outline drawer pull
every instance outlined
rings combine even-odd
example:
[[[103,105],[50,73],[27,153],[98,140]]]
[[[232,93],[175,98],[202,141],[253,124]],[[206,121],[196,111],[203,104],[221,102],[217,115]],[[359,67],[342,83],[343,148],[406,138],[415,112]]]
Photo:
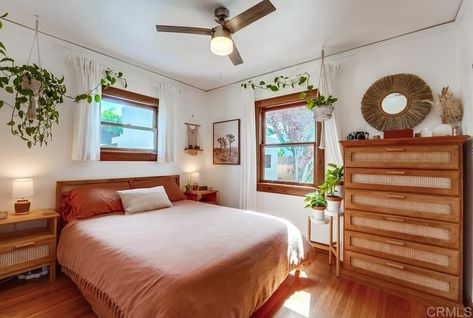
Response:
[[[391,171],[386,171],[386,174],[391,175],[405,175],[405,171],[395,171],[389,170]]]
[[[403,270],[404,270],[404,266],[400,265],[387,262],[383,263],[387,266],[398,269]]]
[[[401,152],[405,151],[405,148],[386,148],[385,151],[388,152]]]
[[[406,197],[407,196],[403,195],[389,194],[385,196],[388,198],[393,199],[406,199]]]
[[[405,243],[391,240],[386,240],[385,242],[392,245],[403,246],[405,246]]]
[[[398,222],[405,222],[405,219],[403,218],[389,217],[384,218],[389,221]]]
[[[16,245],[15,248],[16,249],[23,248],[31,246],[35,244],[34,240],[33,242],[29,242]]]

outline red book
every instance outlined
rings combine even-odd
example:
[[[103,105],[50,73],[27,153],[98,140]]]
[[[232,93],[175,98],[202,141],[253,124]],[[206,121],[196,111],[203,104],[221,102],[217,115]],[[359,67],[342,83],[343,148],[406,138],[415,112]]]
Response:
[[[415,136],[414,135],[413,129],[403,129],[401,130],[392,130],[384,131],[384,139],[407,138],[411,138]]]

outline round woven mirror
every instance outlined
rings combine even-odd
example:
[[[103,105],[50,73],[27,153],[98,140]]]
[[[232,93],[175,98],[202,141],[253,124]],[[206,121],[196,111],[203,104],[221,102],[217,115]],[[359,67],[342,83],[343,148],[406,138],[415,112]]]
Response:
[[[409,74],[396,74],[381,78],[374,83],[366,92],[362,100],[361,110],[364,118],[374,128],[381,131],[413,128],[423,120],[430,111],[433,98],[431,89],[422,79],[415,75]]]

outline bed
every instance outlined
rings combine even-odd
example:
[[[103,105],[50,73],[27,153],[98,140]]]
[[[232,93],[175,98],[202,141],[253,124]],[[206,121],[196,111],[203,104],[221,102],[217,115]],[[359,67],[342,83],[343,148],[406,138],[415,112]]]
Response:
[[[72,279],[99,317],[194,317],[248,317],[265,302],[284,280],[290,272],[313,258],[313,249],[296,227],[286,220],[257,213],[185,200],[174,202],[172,207],[159,210],[128,215],[119,213],[68,222],[62,230],[58,246],[58,260],[64,273]],[[166,178],[179,184],[179,176],[57,182],[57,211],[62,212],[64,199],[71,190],[84,185],[127,182],[134,180],[162,180]]]

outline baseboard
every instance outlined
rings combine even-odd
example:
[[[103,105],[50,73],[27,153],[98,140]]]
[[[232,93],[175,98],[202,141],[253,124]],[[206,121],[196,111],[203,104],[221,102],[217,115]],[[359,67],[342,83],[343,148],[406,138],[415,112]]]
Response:
[[[473,309],[473,304],[472,300],[466,291],[464,291],[464,296],[463,294],[464,298],[463,296],[464,300],[464,303],[465,307],[468,307]]]

